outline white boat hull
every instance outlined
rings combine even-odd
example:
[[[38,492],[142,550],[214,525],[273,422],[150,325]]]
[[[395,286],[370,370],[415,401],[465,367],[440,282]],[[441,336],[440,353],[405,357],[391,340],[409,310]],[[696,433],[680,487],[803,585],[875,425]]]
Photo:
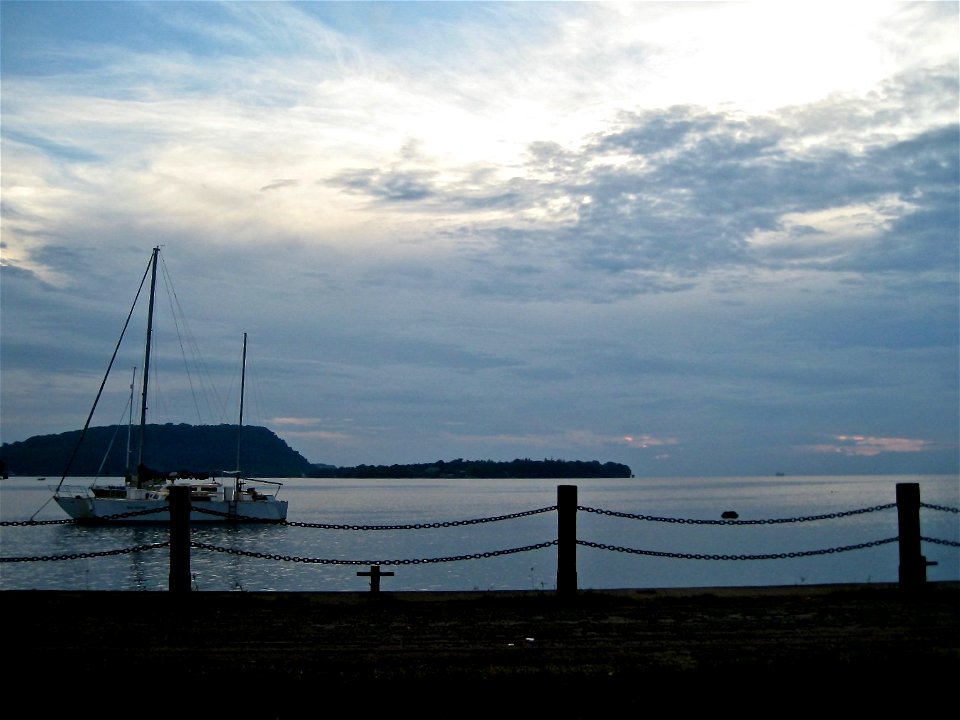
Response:
[[[58,493],[55,497],[56,502],[69,516],[78,521],[141,524],[170,523],[170,518],[168,501],[161,499],[98,498],[83,494],[66,495]],[[221,523],[242,521],[283,522],[287,517],[288,502],[269,497],[264,499],[239,501],[209,500],[193,503],[190,515],[190,523]],[[125,517],[112,517],[130,513],[144,513]],[[156,511],[147,513],[143,511]]]

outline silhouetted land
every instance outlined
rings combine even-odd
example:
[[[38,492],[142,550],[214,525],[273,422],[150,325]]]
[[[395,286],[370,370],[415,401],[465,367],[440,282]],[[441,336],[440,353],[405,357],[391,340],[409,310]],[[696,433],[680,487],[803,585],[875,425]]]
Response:
[[[59,476],[65,472],[72,477],[123,477],[127,469],[127,426],[89,427],[80,445],[81,431],[77,430],[56,434],[35,436],[19,442],[2,444],[2,458],[9,474],[24,476]],[[235,425],[147,424],[144,464],[155,469],[170,472],[201,473],[216,475],[237,469],[238,429]],[[314,466],[268,428],[246,425],[242,430],[240,469],[247,475],[263,477],[305,477]],[[131,466],[135,466],[138,458],[139,428],[131,434]]]
[[[308,477],[323,478],[458,478],[471,479],[494,478],[614,478],[631,477],[629,466],[613,462],[516,459],[504,462],[459,459],[416,464],[368,465],[341,467],[310,462],[269,429],[257,426],[246,426],[240,431],[234,425],[149,424],[146,428],[144,464],[158,471],[216,476],[237,469],[237,450],[240,445],[240,468],[245,475],[264,478]],[[81,442],[81,430],[35,436],[23,441],[2,444],[0,462],[9,474],[24,476],[57,476],[66,472],[70,477],[123,477],[127,471],[127,426],[89,427]],[[131,434],[131,466],[135,466],[138,456],[139,430]]]
[[[363,465],[348,467],[317,466],[311,473],[311,477],[382,478],[461,478],[472,479],[495,478],[623,478],[632,476],[629,466],[613,462],[579,461],[517,459],[503,462],[489,461],[474,461],[458,459],[450,461],[437,461],[432,463],[397,465]]]
[[[892,710],[954,705],[960,662],[960,583],[931,583],[916,592],[885,584],[670,590],[582,591],[571,599],[547,592],[218,593],[2,591],[8,693],[48,679],[47,691],[34,700],[46,711],[78,709],[78,702],[100,716],[167,716],[213,710],[242,717],[307,717],[338,713],[363,717],[414,715],[469,717],[491,713],[513,717],[547,711],[562,717],[603,718],[618,710],[671,712],[712,711],[759,716]]]

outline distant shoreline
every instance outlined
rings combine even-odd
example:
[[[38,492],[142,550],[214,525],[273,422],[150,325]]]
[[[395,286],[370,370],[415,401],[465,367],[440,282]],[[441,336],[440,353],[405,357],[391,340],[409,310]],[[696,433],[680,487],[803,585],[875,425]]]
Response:
[[[629,466],[614,462],[582,461],[517,459],[510,461],[473,461],[458,459],[451,461],[398,465],[362,465],[351,467],[343,467],[316,465],[311,477],[324,478],[391,479],[492,479],[505,478],[528,479],[542,478],[561,479],[594,478],[627,478],[634,477]]]
[[[269,429],[251,425],[244,428],[246,462],[242,469],[246,475],[263,478],[346,478],[393,479],[596,478],[628,478],[633,476],[630,466],[612,462],[519,458],[509,461],[455,459],[409,464],[339,466],[310,462]],[[34,436],[26,440],[3,444],[0,448],[0,470],[11,476],[60,476],[67,470],[67,477],[123,477],[128,471],[128,459],[113,439],[122,427],[114,425],[90,427],[85,434],[78,430],[55,434]],[[185,467],[196,473],[219,476],[224,468],[236,468],[236,427],[229,425],[170,424],[147,424],[147,431],[158,446],[168,448],[167,457],[144,463],[159,472],[182,472]]]

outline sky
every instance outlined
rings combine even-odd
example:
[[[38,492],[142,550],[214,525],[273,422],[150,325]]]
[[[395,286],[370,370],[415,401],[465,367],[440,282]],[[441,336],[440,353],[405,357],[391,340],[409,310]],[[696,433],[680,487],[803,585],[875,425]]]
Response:
[[[89,413],[155,245],[162,257],[157,324],[148,422],[237,423],[238,371],[244,332],[248,334],[244,423],[267,426],[312,462],[344,466],[526,458],[620,462],[638,477],[957,473],[960,402],[958,3],[496,2],[3,2],[0,6],[0,177],[0,439],[5,442],[129,420],[130,384],[142,365],[143,314],[135,314],[93,415]],[[183,311],[178,323],[159,318],[170,307]],[[190,373],[184,353],[204,363]]]

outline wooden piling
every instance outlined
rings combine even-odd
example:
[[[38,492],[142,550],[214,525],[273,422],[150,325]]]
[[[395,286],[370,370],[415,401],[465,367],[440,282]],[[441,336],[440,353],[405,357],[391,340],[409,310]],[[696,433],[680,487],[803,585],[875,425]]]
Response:
[[[926,584],[926,559],[921,553],[920,522],[919,516],[920,504],[920,492],[918,483],[897,483],[896,494],[898,513],[899,541],[899,584],[902,589],[916,589]]]
[[[576,526],[577,500],[577,486],[567,485],[560,485],[558,489],[558,540],[557,563],[557,594],[569,596],[576,594],[578,589],[577,581],[577,545]]]

